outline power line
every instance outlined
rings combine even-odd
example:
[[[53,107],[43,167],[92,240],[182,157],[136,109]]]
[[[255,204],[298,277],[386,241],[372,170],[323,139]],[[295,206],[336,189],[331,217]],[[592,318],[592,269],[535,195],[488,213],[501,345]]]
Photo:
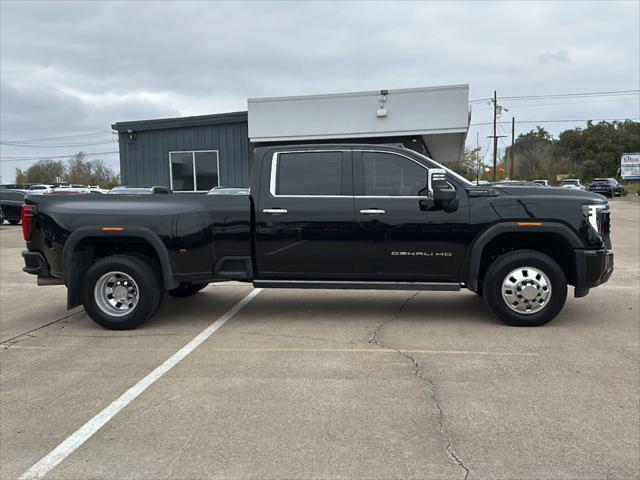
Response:
[[[87,143],[78,143],[56,144],[45,143],[41,144],[14,143],[12,142],[0,142],[0,145],[15,147],[28,147],[32,148],[36,147],[58,148],[67,147],[79,147],[99,145],[104,145],[112,143],[117,143],[117,140],[112,140],[106,141],[99,141]]]
[[[625,90],[623,91],[595,92],[585,93],[552,94],[550,95],[538,95],[516,96],[509,96],[501,97],[502,99],[511,100],[540,99],[565,98],[572,98],[595,97],[618,96],[636,95],[640,94],[640,90]]]
[[[587,97],[619,96],[634,95],[640,95],[640,90],[618,90],[616,91],[609,91],[589,92],[575,93],[553,94],[519,96],[508,96],[500,97],[501,100],[513,100],[536,99],[564,98]],[[492,98],[482,98],[478,99],[472,100],[468,103],[478,103],[492,101]]]
[[[577,98],[578,101],[564,101],[547,103],[529,104],[519,104],[511,108],[516,108],[520,109],[536,107],[554,106],[563,105],[574,105],[594,103],[612,102],[615,101],[620,102],[621,100],[617,98],[608,98],[600,99],[582,100],[581,98]],[[489,106],[481,105],[475,108],[474,106],[474,111],[479,111],[488,110],[492,107]],[[635,101],[640,101],[640,95],[636,99],[625,99],[624,102]]]
[[[578,119],[573,119],[533,120],[518,120],[514,123],[522,124],[541,123],[564,123],[577,122],[600,121],[622,121],[629,120],[636,121],[640,120],[640,117],[626,117],[624,118],[600,118]],[[492,125],[494,122],[483,122],[481,123],[473,123],[469,126],[475,126]],[[511,123],[506,121],[499,121],[498,124]]]
[[[484,164],[484,161],[489,151],[490,143],[491,145],[492,140],[493,139],[489,138],[487,144],[485,148],[485,151],[483,155],[481,160],[481,164]]]
[[[66,154],[68,155],[48,156],[22,157],[10,156],[0,156],[0,163],[16,162],[25,161],[49,160],[62,159],[66,159],[71,158],[74,154]],[[108,151],[106,152],[98,152],[84,153],[85,156],[105,155],[119,153],[119,151]]]
[[[41,138],[24,139],[16,140],[5,140],[5,142],[12,143],[28,143],[44,141],[55,140],[62,140],[100,136],[113,133],[113,130],[103,130],[95,132],[88,132],[70,135],[64,136],[60,136]]]

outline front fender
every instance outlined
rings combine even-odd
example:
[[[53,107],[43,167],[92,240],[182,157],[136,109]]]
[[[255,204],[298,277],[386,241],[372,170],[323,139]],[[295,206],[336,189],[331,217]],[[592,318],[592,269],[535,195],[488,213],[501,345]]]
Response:
[[[466,278],[466,284],[469,289],[473,291],[477,291],[479,286],[480,269],[483,250],[489,242],[499,235],[506,233],[546,233],[559,234],[575,249],[580,249],[585,248],[584,244],[578,235],[569,226],[556,222],[533,222],[522,221],[520,222],[501,222],[491,226],[478,235],[469,248],[467,258],[465,262],[467,266],[466,272],[462,274],[462,278]]]

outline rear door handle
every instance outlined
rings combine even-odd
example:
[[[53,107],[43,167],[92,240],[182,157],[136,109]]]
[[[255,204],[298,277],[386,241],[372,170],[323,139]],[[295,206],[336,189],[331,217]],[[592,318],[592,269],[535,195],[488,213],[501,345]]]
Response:
[[[268,214],[275,214],[273,215],[286,214],[288,211],[286,209],[278,208],[266,208],[268,209],[263,209],[262,212]]]
[[[361,212],[359,213],[366,215],[382,215],[386,213],[386,211],[382,209],[364,209],[359,211]]]

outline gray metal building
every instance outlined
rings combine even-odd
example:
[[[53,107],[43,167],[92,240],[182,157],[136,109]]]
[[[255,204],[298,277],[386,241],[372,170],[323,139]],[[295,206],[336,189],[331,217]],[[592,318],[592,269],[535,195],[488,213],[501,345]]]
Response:
[[[248,136],[247,112],[230,113],[166,119],[113,123],[112,128],[118,132],[120,157],[121,181],[123,185],[143,187],[157,185],[171,186],[177,191],[205,191],[214,186],[248,186],[250,171],[250,152],[252,148]]]
[[[240,112],[169,119],[121,122],[112,125],[119,135],[121,176],[123,185],[136,186],[166,185],[177,191],[206,191],[215,186],[249,186],[251,150],[256,146],[279,144],[331,142],[400,143],[442,162],[458,159],[462,153],[469,125],[468,84],[436,87],[302,96],[248,99],[248,112]]]

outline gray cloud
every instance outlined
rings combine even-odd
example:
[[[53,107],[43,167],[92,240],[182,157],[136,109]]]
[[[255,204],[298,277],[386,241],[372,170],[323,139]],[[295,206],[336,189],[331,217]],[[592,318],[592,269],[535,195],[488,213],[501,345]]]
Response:
[[[242,2],[5,2],[0,2],[1,134],[3,139],[33,138],[105,130],[115,121],[208,113],[244,109],[247,97],[394,88],[470,82],[472,98],[489,97],[496,88],[501,95],[577,92],[639,88],[639,4],[635,2],[576,2],[451,3]],[[538,119],[638,116],[638,101],[622,100],[523,107],[512,104],[508,115]],[[2,148],[2,155],[59,154],[62,150],[50,151]],[[472,122],[488,122],[491,113],[486,106],[476,105]],[[11,177],[16,164],[2,164],[3,177]],[[552,131],[573,126],[549,124]],[[470,130],[470,143],[475,143],[475,129]]]
[[[540,54],[538,58],[539,58],[540,62],[544,64],[556,62],[561,63],[570,63],[569,56],[567,50],[557,50],[559,51],[545,52]]]

